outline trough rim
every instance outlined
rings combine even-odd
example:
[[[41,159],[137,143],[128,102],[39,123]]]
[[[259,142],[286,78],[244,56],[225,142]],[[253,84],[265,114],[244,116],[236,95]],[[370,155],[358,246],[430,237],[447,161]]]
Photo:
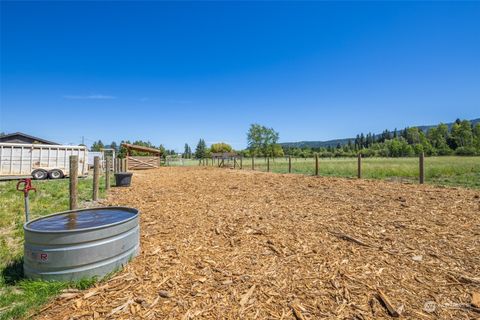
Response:
[[[140,213],[138,209],[132,207],[120,206],[108,206],[104,207],[100,207],[69,210],[48,215],[37,218],[28,222],[24,223],[23,227],[24,231],[35,233],[53,234],[68,233],[72,233],[90,231],[103,229],[122,224],[126,223],[139,217]],[[54,216],[84,211],[111,210],[117,209],[129,211],[135,214],[135,215],[129,218],[116,222],[104,225],[93,227],[77,229],[69,230],[45,230],[31,229],[28,225],[36,221],[48,218]]]

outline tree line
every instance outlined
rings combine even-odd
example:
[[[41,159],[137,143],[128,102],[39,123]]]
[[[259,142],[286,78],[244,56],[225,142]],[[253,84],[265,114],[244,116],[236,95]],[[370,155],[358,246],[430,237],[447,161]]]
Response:
[[[311,147],[300,148],[296,147],[281,146],[278,142],[280,134],[273,129],[257,124],[252,124],[247,133],[247,148],[236,152],[247,157],[281,157],[287,155],[302,157],[313,157],[316,153],[321,157],[356,157],[359,153],[366,157],[405,157],[416,156],[423,152],[426,156],[443,156],[448,155],[471,156],[480,155],[480,123],[474,124],[470,121],[457,119],[450,127],[443,123],[425,130],[415,127],[407,127],[401,130],[394,129],[394,131],[384,130],[381,134],[363,133],[358,134],[355,139],[351,139],[346,143],[342,145],[315,148]],[[222,149],[214,152],[227,152],[232,150],[230,145],[227,150],[222,142],[219,149],[214,143],[211,149],[207,148],[204,140],[200,139],[193,157],[198,158],[210,157],[212,150]]]
[[[218,153],[235,152],[240,155],[247,157],[253,156],[276,157],[285,156],[282,147],[278,144],[279,134],[273,128],[269,128],[258,124],[252,124],[247,133],[247,140],[248,148],[243,150],[233,150],[232,146],[224,142],[214,143],[208,148],[204,139],[200,139],[193,154],[187,152],[188,144],[185,144],[185,151],[183,155],[184,158],[193,157],[197,159],[207,158],[211,157],[212,153]]]
[[[316,153],[321,157],[353,157],[360,153],[367,157],[406,157],[418,155],[423,152],[428,156],[456,155],[467,156],[480,155],[480,123],[474,124],[470,121],[457,119],[450,127],[446,124],[441,123],[424,131],[417,127],[407,127],[401,130],[394,129],[394,131],[384,130],[381,134],[361,133],[346,143],[335,146],[321,147],[295,147],[283,146],[279,144],[279,133],[273,129],[259,124],[252,124],[247,133],[247,148],[243,150],[235,150],[239,154],[246,157],[280,157],[288,155],[299,157],[313,157]],[[211,157],[212,153],[234,152],[232,146],[224,142],[214,143],[209,148],[202,137],[198,142],[194,151],[186,142],[181,157],[187,159],[199,159]],[[118,157],[122,158],[126,156],[126,148],[122,147],[122,143],[129,143],[159,149],[163,157],[167,155],[177,155],[176,151],[166,149],[161,143],[158,147],[147,141],[138,140],[136,141],[122,140],[119,146],[115,141],[106,146],[99,140],[93,143],[90,151],[100,151],[106,148],[114,149]],[[136,156],[149,155],[147,153],[132,150],[132,155]]]
[[[429,156],[457,155],[466,156],[480,155],[480,123],[473,125],[471,121],[457,119],[450,128],[447,124],[440,123],[439,125],[424,131],[417,127],[408,127],[401,130],[394,130],[393,132],[386,130],[377,135],[370,133],[366,134],[362,133],[358,134],[355,139],[349,140],[347,144],[327,147],[325,148],[284,148],[285,154],[301,157],[311,157],[316,153],[323,157],[343,157],[356,156],[359,152],[364,156],[371,157],[375,156],[380,157],[406,157],[418,155],[422,152]]]

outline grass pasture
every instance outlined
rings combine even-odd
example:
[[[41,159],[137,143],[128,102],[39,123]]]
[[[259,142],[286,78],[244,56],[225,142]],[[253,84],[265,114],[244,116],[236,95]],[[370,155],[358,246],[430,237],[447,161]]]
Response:
[[[24,210],[23,193],[16,190],[16,181],[0,182],[0,316],[0,320],[25,317],[28,313],[42,305],[51,297],[57,294],[62,290],[68,288],[82,289],[89,286],[92,282],[91,280],[74,283],[68,283],[33,281],[23,279],[22,257],[23,253],[23,224],[25,219]],[[30,220],[52,213],[68,210],[69,206],[69,183],[68,179],[56,180],[33,181],[33,186],[37,188],[37,192],[30,192]],[[92,176],[88,178],[78,180],[78,188],[79,204],[91,200],[92,192]],[[100,179],[100,197],[105,196],[104,179]]]
[[[426,183],[437,185],[458,186],[472,188],[480,188],[480,157],[463,157],[449,156],[447,157],[429,157],[425,158],[425,173]],[[368,179],[376,179],[391,180],[409,182],[414,182],[418,181],[419,169],[419,160],[415,157],[410,158],[362,158],[362,177]],[[319,158],[319,176],[346,177],[357,177],[357,158]],[[314,175],[315,171],[315,158],[292,158],[292,173],[310,175]],[[288,158],[277,158],[275,159],[270,159],[270,171],[277,173],[288,173]],[[255,158],[255,170],[260,171],[267,171],[267,160],[264,158]],[[251,158],[243,158],[243,169],[252,170]],[[192,160],[186,164],[194,165],[198,165],[198,160]]]

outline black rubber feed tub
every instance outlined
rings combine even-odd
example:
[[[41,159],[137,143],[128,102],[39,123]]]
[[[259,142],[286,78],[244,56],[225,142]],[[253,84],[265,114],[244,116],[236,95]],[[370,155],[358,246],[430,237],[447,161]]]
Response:
[[[119,173],[115,173],[116,186],[119,187],[129,187],[131,184],[132,177],[133,173],[125,172],[121,172]]]

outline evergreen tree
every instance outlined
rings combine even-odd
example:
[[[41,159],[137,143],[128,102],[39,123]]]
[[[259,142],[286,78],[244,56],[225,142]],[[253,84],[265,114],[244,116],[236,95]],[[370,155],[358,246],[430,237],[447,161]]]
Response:
[[[372,133],[369,132],[366,137],[366,147],[369,148],[373,143],[373,138]]]
[[[185,142],[184,151],[183,158],[188,159],[192,158],[191,157],[191,150],[190,146],[186,143]]]
[[[94,141],[94,142],[91,147],[91,151],[93,151],[97,152],[102,151],[105,147],[101,140],[97,140],[99,141]]]
[[[357,134],[354,142],[355,148],[356,151],[360,149],[361,149],[360,139],[360,135],[358,134]]]
[[[109,146],[109,148],[113,149],[116,153],[119,151],[118,148],[119,150],[118,146],[115,141],[112,141]]]
[[[366,146],[365,141],[365,137],[363,133],[361,133],[360,136],[360,149],[365,147]]]
[[[200,159],[205,157],[206,155],[206,144],[204,140],[205,139],[200,139],[196,147],[195,154],[195,158]]]

